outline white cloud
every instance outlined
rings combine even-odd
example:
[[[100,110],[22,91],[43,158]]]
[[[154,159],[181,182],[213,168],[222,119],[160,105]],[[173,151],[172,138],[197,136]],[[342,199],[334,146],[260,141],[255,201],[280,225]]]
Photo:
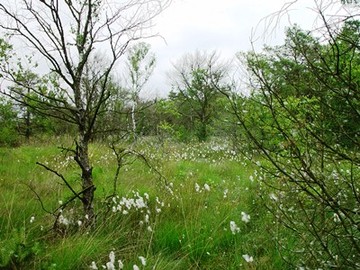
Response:
[[[261,0],[174,0],[173,4],[156,20],[155,31],[160,33],[165,38],[166,43],[160,37],[150,41],[153,50],[157,55],[158,64],[148,89],[153,89],[150,95],[167,93],[169,86],[166,82],[166,73],[174,62],[186,53],[192,52],[197,49],[210,51],[217,50],[223,58],[232,58],[236,52],[250,50],[252,46],[250,40],[256,40],[255,45],[258,50],[264,43],[277,44],[283,40],[285,26],[291,23],[297,23],[309,29],[311,27],[316,14],[309,7],[314,5],[314,0],[298,0],[290,9],[290,18],[286,14],[282,16],[280,22],[273,20],[279,18],[273,15],[291,1],[287,0],[275,0],[271,1]]]

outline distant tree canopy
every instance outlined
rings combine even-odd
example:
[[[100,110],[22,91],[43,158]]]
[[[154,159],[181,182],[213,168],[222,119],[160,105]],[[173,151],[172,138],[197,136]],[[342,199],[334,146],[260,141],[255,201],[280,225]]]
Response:
[[[220,62],[219,57],[215,52],[209,53],[196,51],[194,54],[185,55],[174,67],[172,81],[172,90],[169,97],[172,100],[183,120],[182,125],[186,130],[195,130],[195,134],[199,141],[205,141],[211,133],[210,128],[216,116],[221,109],[217,107],[218,101],[222,96],[219,89],[228,90],[230,84],[227,80],[229,69],[229,65]]]

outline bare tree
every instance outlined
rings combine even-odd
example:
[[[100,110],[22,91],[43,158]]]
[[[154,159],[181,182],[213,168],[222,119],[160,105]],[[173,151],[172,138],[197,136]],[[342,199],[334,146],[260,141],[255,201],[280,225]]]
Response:
[[[81,171],[82,189],[79,193],[72,189],[73,195],[82,201],[84,212],[91,224],[95,221],[95,213],[93,204],[95,187],[93,180],[92,167],[89,157],[89,144],[93,136],[97,118],[104,104],[110,98],[111,93],[108,89],[112,72],[131,41],[152,36],[150,29],[154,18],[170,4],[170,0],[131,0],[123,1],[85,0],[26,0],[8,1],[0,2],[0,15],[2,19],[0,26],[5,32],[13,36],[14,40],[24,42],[30,51],[35,52],[40,58],[40,64],[48,66],[51,71],[48,82],[47,87],[31,87],[31,91],[41,96],[41,102],[37,102],[34,109],[44,115],[59,118],[77,127],[76,147],[67,149],[73,154],[75,160]],[[8,80],[21,85],[21,81],[17,80],[15,68],[10,68],[4,73]],[[15,98],[22,93],[5,92],[11,97]],[[100,54],[102,59],[101,66],[97,64]]]

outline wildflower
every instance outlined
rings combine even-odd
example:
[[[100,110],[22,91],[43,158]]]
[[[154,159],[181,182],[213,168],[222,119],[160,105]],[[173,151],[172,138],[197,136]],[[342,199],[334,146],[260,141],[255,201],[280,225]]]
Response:
[[[253,262],[253,257],[248,255],[249,254],[246,254],[242,255],[242,256],[246,262],[250,263]]]
[[[274,201],[278,201],[278,197],[273,193],[270,193],[269,195],[270,199]]]
[[[133,265],[133,270],[140,270],[140,269],[137,265]]]
[[[90,266],[90,269],[95,270],[99,269],[98,268],[96,265],[96,264],[93,260]]]
[[[147,229],[150,233],[151,232],[153,231],[151,227],[152,226],[148,226]]]
[[[62,224],[66,226],[68,226],[70,223],[70,221],[62,215],[60,215],[58,220],[60,224]]]
[[[30,223],[33,223],[35,219],[35,217],[33,216],[31,216],[30,221]]]
[[[146,258],[142,256],[137,257],[140,259],[142,265],[145,266],[146,266]]]
[[[338,223],[339,222],[341,221],[339,215],[336,213],[334,213],[333,218],[334,222]]]
[[[110,261],[106,263],[106,266],[102,265],[103,269],[114,270],[115,270],[115,264],[114,266],[115,260],[115,255],[114,251],[111,251],[109,255],[109,259]]]
[[[60,200],[58,201],[59,205],[62,205],[64,203],[62,202],[64,201]]]
[[[206,191],[210,191],[210,186],[208,184],[204,184],[204,188]]]
[[[79,227],[82,225],[82,221],[80,220],[78,220],[77,223]]]
[[[225,189],[223,195],[224,193],[223,198],[227,198],[228,189]]]
[[[146,208],[147,206],[145,203],[143,198],[141,197],[137,197],[139,198],[135,200],[135,206],[137,209]]]
[[[243,222],[248,223],[250,220],[250,215],[246,214],[245,212],[241,212],[241,217],[242,215],[241,219]]]
[[[232,233],[233,235],[234,233],[234,235],[240,231],[240,229],[235,222],[236,221],[230,221],[230,229]]]
[[[200,192],[200,187],[196,182],[195,184],[195,190],[196,192]]]
[[[114,251],[111,251],[109,255],[110,262],[114,263],[115,261],[115,255]]]
[[[114,266],[113,262],[107,262],[106,265],[106,269],[111,270],[115,270],[115,266]]]
[[[118,263],[119,269],[123,269],[124,265],[122,261],[120,260],[118,260]]]

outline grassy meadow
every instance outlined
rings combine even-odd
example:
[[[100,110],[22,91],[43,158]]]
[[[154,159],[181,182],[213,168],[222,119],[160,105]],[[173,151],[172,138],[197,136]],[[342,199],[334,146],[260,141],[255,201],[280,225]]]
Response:
[[[26,145],[16,148],[0,148],[0,269],[195,269],[288,269],[278,252],[279,248],[273,236],[277,226],[272,216],[263,205],[263,200],[258,196],[260,172],[254,164],[233,150],[223,141],[185,144],[147,140],[142,141],[131,149],[148,160],[128,156],[121,168],[115,186],[116,157],[107,145],[95,143],[91,145],[94,181],[97,187],[95,204],[97,216],[96,228],[87,229],[83,226],[86,217],[82,216],[81,203],[75,199],[69,202],[73,196],[60,177],[36,164],[41,163],[61,174],[77,191],[81,190],[79,173],[71,155],[54,146],[69,143],[63,139],[52,139],[51,144],[41,143]]]

